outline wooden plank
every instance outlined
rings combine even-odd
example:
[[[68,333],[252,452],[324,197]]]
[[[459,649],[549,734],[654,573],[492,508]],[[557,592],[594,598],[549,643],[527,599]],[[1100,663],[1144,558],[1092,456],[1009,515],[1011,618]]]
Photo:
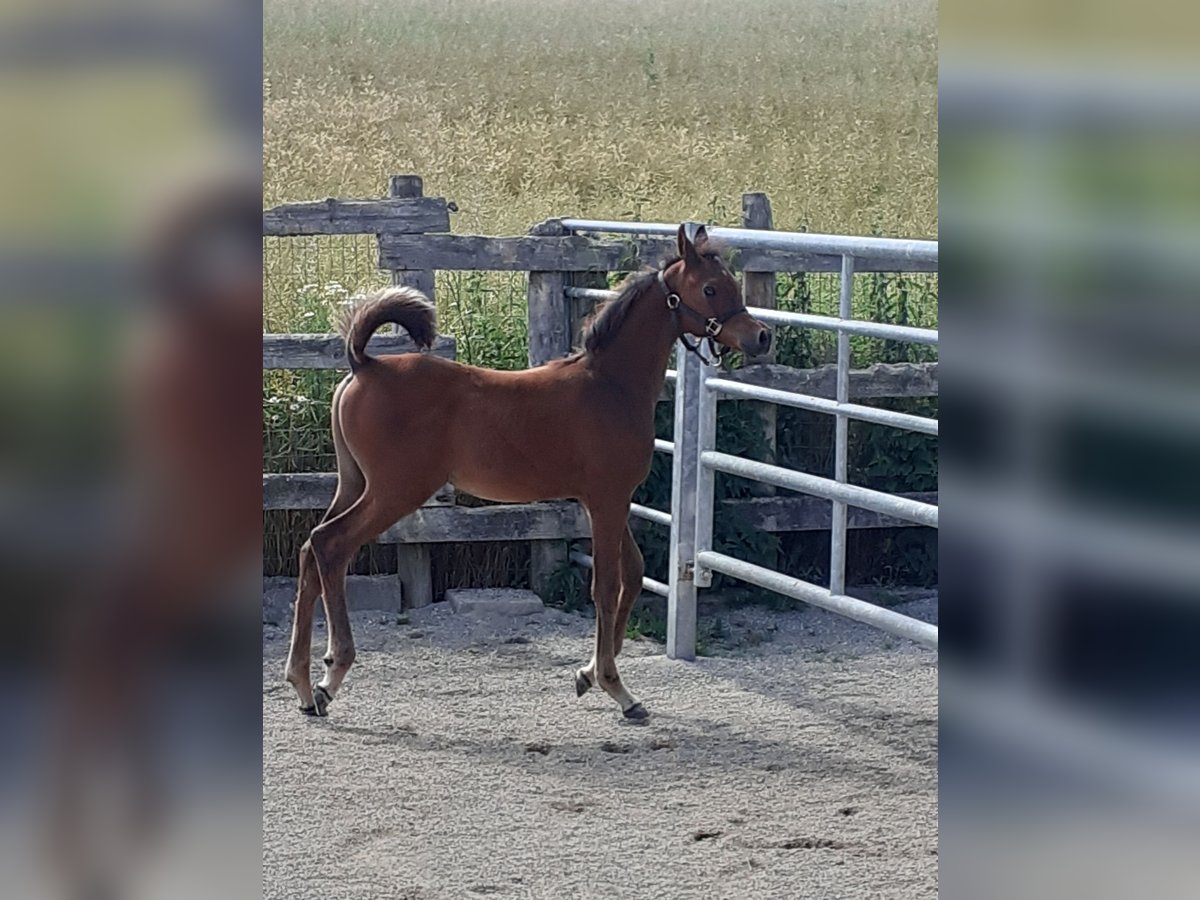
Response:
[[[263,509],[327,509],[332,501],[337,479],[336,473],[263,473]],[[455,491],[452,485],[446,483],[423,506],[449,506],[455,503]]]
[[[390,269],[437,269],[506,271],[625,270],[640,268],[641,263],[634,247],[575,235],[533,235],[506,237],[437,234],[419,236],[405,235],[380,235],[380,267]]]
[[[559,501],[547,503],[498,505],[469,508],[459,506],[424,508],[401,520],[378,537],[379,543],[413,543],[576,539],[590,536],[589,523],[584,509],[576,503]]]
[[[417,233],[433,231],[448,231],[450,227],[448,204],[443,197],[404,197],[370,200],[341,200],[330,198],[324,200],[283,204],[263,211],[263,236],[283,236],[344,234]]]
[[[925,363],[876,364],[866,369],[851,370],[850,399],[917,398],[938,396],[937,362]],[[836,366],[832,365],[809,369],[799,369],[778,365],[762,365],[751,368],[721,373],[720,378],[833,399],[836,393]],[[673,387],[665,384],[658,400],[662,402],[674,399]],[[719,402],[736,399],[724,395],[718,395]]]
[[[564,501],[472,507],[453,506],[453,488],[447,484],[420,510],[393,526],[379,538],[379,543],[525,540],[552,542],[590,537],[590,530],[586,513],[577,503]],[[820,498],[793,495],[720,501],[717,516],[728,516],[749,528],[771,532],[828,530],[830,526],[830,502]],[[337,477],[333,473],[263,474],[264,509],[325,509],[331,501]],[[850,508],[849,528],[917,527],[908,522],[891,518],[872,511]],[[937,503],[938,492],[911,492],[897,495],[926,503]]]
[[[875,364],[867,368],[850,371],[850,399],[912,398],[938,396],[938,362],[922,363]],[[836,397],[836,366],[831,364],[813,369],[798,369],[777,365],[761,365],[721,374],[729,380],[831,399]]]
[[[718,506],[717,517],[725,516],[747,528],[774,533],[806,531],[828,531],[831,527],[831,502],[825,499],[807,496],[775,496],[722,501]],[[873,511],[849,507],[847,526],[853,529],[870,529],[904,527],[922,527],[905,520],[895,519]],[[896,495],[922,502],[937,504],[938,492],[910,492]]]
[[[349,369],[345,354],[345,341],[341,336],[333,334],[263,334],[263,369]],[[376,333],[367,344],[368,354],[376,356],[418,352],[418,348],[407,334]],[[456,340],[452,337],[439,335],[430,352],[439,357],[454,359],[456,355]]]
[[[632,271],[653,266],[676,255],[676,241],[658,238],[601,239],[579,235],[558,235],[536,234],[500,237],[445,234],[379,234],[381,269],[432,269],[510,271]],[[742,250],[729,252],[730,265],[736,270],[752,272],[840,272],[841,256],[819,256],[791,251]],[[864,261],[855,265],[858,272],[893,271],[894,266]],[[936,271],[936,265],[914,265],[912,271]]]

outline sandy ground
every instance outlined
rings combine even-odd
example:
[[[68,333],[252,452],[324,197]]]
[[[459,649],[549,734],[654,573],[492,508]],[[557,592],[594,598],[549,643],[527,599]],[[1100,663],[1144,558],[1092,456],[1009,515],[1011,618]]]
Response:
[[[630,642],[620,658],[626,683],[652,713],[647,725],[628,724],[602,692],[575,698],[572,671],[590,652],[591,620],[556,611],[499,623],[455,615],[442,603],[409,615],[354,613],[359,658],[326,720],[302,717],[290,687],[281,683],[287,624],[264,626],[263,787],[263,889],[267,898],[601,898],[913,898],[937,896],[937,655],[816,609],[782,613],[752,607],[726,615],[730,635],[716,655],[691,664],[666,659],[659,644]],[[917,600],[900,610],[936,621],[935,602]],[[314,661],[324,652],[324,630],[314,636]]]

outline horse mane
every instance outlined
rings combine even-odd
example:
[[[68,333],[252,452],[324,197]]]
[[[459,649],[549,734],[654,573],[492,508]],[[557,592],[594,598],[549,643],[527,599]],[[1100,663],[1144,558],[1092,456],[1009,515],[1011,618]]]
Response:
[[[601,350],[611,342],[622,326],[635,299],[655,283],[658,277],[658,269],[648,269],[630,275],[618,288],[617,296],[598,305],[585,322],[583,330],[584,353],[594,353]],[[663,269],[678,261],[676,257],[663,263]]]

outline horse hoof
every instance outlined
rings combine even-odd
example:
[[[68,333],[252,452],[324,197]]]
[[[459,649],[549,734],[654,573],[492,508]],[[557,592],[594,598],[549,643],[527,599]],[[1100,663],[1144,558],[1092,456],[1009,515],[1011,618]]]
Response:
[[[306,706],[300,706],[299,709],[302,714],[306,716],[316,716],[317,714],[315,705],[310,705]]]
[[[575,675],[575,686],[577,697],[581,697],[592,687],[592,683],[588,679],[583,670],[578,670]]]
[[[626,719],[637,721],[642,721],[648,718],[649,714],[645,707],[640,702],[623,711],[623,714]]]
[[[327,712],[328,706],[333,702],[333,697],[324,686],[317,686],[314,690],[314,715],[321,717],[327,716]]]

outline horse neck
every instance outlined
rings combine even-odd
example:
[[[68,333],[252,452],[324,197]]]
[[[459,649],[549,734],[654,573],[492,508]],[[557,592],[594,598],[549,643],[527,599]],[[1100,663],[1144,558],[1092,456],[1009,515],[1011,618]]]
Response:
[[[654,282],[634,298],[622,326],[606,345],[592,354],[591,366],[605,377],[622,385],[633,396],[655,404],[661,391],[672,348],[678,337],[678,328],[675,318],[667,307],[660,287]]]

